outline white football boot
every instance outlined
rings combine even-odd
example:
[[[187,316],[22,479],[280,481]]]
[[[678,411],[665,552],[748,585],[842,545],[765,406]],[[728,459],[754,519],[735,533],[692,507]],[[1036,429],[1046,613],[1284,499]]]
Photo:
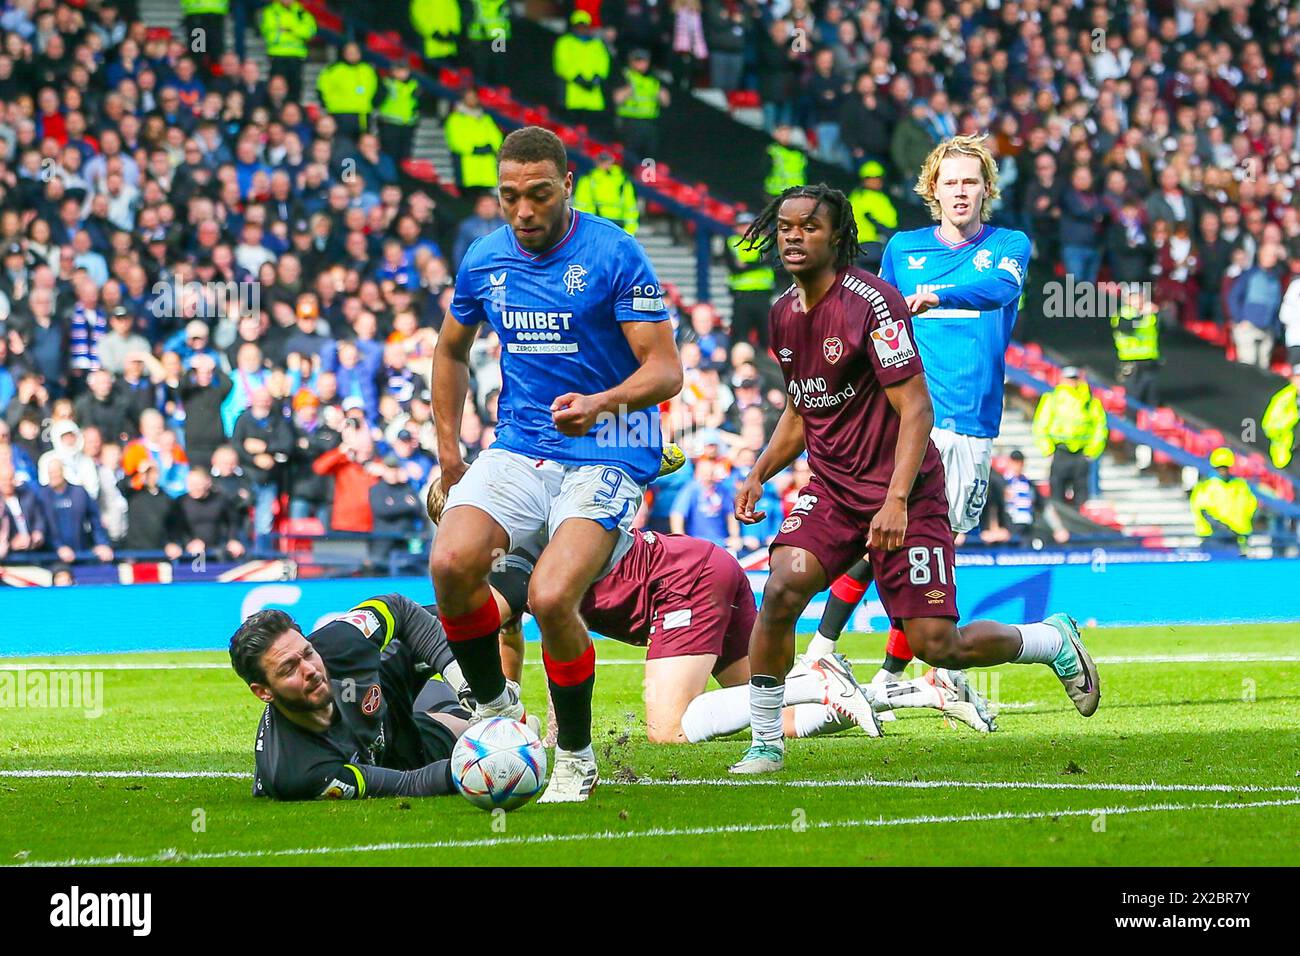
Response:
[[[871,737],[880,737],[883,733],[879,718],[873,707],[871,698],[855,680],[848,659],[839,653],[823,657],[812,663],[811,670],[822,678],[826,693],[825,703],[840,715],[851,719]]]
[[[582,754],[563,750],[556,747],[550,781],[542,795],[537,799],[537,803],[573,803],[586,801],[597,785],[599,778],[597,765],[595,759]]]

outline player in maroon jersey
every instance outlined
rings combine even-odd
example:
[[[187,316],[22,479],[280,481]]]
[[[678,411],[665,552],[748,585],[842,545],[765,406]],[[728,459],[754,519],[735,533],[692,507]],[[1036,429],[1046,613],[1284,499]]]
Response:
[[[647,734],[651,742],[697,742],[744,730],[750,719],[747,685],[749,679],[748,648],[757,606],[746,574],[732,555],[710,542],[683,535],[633,531],[626,552],[610,572],[591,586],[579,609],[588,628],[623,643],[647,647],[645,686]],[[788,736],[807,736],[839,730],[857,723],[872,736],[880,735],[875,712],[904,707],[930,707],[985,733],[992,726],[981,698],[970,688],[952,685],[945,673],[871,688],[871,697],[853,681],[848,668],[837,655],[802,661],[787,676],[783,727]],[[489,581],[503,622],[518,622],[525,608],[533,566],[543,541],[525,542],[495,563]],[[503,668],[508,679],[520,681],[523,656],[522,636],[516,627],[503,630]],[[436,526],[441,512],[440,485],[432,485],[426,505]],[[705,693],[711,675],[722,689]]]
[[[750,644],[752,745],[731,772],[762,773],[781,769],[785,758],[781,721],[785,678],[794,656],[794,625],[811,599],[867,552],[881,600],[891,618],[899,619],[914,653],[932,666],[956,669],[1015,662],[1051,665],[1082,715],[1091,716],[1100,700],[1096,670],[1069,615],[1055,614],[1043,622],[1014,626],[979,620],[958,628],[952,538],[941,462],[930,437],[933,414],[922,366],[912,335],[910,310],[898,290],[853,264],[858,254],[855,221],[846,196],[823,185],[790,188],[768,205],[745,235],[764,252],[773,245],[795,283],[771,306],[769,337],[791,397],[770,442],[736,496],[736,517],[748,525],[766,516],[754,510],[765,482],[806,451],[814,476],[771,545],[770,573]]]

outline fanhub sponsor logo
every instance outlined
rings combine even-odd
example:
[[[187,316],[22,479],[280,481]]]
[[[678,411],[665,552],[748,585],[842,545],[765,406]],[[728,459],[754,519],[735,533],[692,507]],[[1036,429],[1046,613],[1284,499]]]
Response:
[[[56,893],[51,898],[50,924],[54,927],[70,928],[87,927],[130,927],[134,936],[148,936],[151,931],[151,893],[82,893],[77,885],[73,885],[68,893]]]
[[[86,718],[95,719],[103,715],[103,691],[104,675],[102,671],[80,670],[0,670],[0,710],[13,709],[81,709]]]
[[[802,379],[794,379],[789,383],[788,391],[796,407],[806,410],[835,407],[858,394],[851,382],[838,392],[827,393],[828,386],[825,378],[819,376]]]

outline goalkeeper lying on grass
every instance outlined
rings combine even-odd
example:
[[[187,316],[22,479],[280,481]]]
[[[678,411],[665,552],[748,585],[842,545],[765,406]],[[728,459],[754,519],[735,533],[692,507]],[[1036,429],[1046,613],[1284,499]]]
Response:
[[[748,642],[757,610],[746,574],[732,555],[712,543],[682,535],[634,531],[627,551],[612,571],[593,585],[582,602],[581,613],[590,629],[622,643],[647,647],[645,694],[647,732],[650,742],[697,742],[741,731],[749,726],[748,681]],[[937,668],[921,678],[865,688],[858,685],[844,656],[828,655],[816,660],[800,659],[786,681],[785,735],[802,737],[840,730],[855,722],[872,737],[881,735],[876,712],[905,707],[931,707],[984,733],[995,728],[983,700],[959,675]],[[513,623],[502,631],[502,667],[511,681],[520,681],[524,646],[518,623],[526,606],[534,558],[543,542],[523,543],[495,565],[489,580],[503,621]],[[438,483],[433,483],[426,501],[429,516],[436,526],[444,503]],[[722,689],[705,692],[711,674]]]
[[[286,612],[269,608],[248,617],[229,641],[232,667],[266,706],[258,727],[255,749],[256,768],[253,795],[289,800],[324,798],[349,799],[371,796],[431,796],[454,792],[448,757],[471,716],[464,702],[467,689],[435,613],[398,594],[389,594],[367,600],[306,636]]]

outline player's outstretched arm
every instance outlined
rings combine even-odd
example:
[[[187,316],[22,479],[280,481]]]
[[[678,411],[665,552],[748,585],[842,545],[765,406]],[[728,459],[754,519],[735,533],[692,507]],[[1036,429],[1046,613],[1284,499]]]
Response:
[[[901,419],[895,453],[895,466],[884,504],[873,519],[870,531],[869,545],[887,550],[894,550],[902,546],[907,527],[907,502],[926,451],[933,424],[933,410],[924,375],[917,374],[885,388],[886,397]]]
[[[622,330],[640,367],[619,385],[594,395],[568,393],[558,396],[552,404],[553,421],[562,433],[576,436],[588,433],[602,414],[623,414],[642,410],[672,398],[680,392],[683,384],[683,372],[670,324],[666,321],[650,322],[621,322]]]
[[[762,496],[763,485],[775,475],[787,467],[805,450],[804,427],[803,421],[791,404],[787,404],[780,418],[767,447],[759,457],[749,475],[737,491],[735,500],[734,509],[736,519],[745,524],[754,524],[766,518],[766,512],[758,512],[753,509]]]
[[[445,491],[457,482],[465,470],[460,445],[460,430],[469,381],[469,354],[477,333],[477,327],[453,320],[449,312],[444,321],[433,358],[433,410],[437,433],[438,455],[441,472],[441,482]]]
[[[312,768],[298,780],[272,787],[269,794],[281,800],[342,799],[360,799],[374,797],[419,797],[445,795],[455,792],[449,760],[441,759],[418,769],[402,771],[370,765],[351,764],[319,765]]]
[[[960,308],[988,311],[1000,309],[1016,301],[1022,293],[1030,254],[1029,239],[1023,233],[1015,233],[1013,239],[1002,246],[992,267],[973,281],[952,286],[930,294],[938,297],[937,305],[944,308]]]

